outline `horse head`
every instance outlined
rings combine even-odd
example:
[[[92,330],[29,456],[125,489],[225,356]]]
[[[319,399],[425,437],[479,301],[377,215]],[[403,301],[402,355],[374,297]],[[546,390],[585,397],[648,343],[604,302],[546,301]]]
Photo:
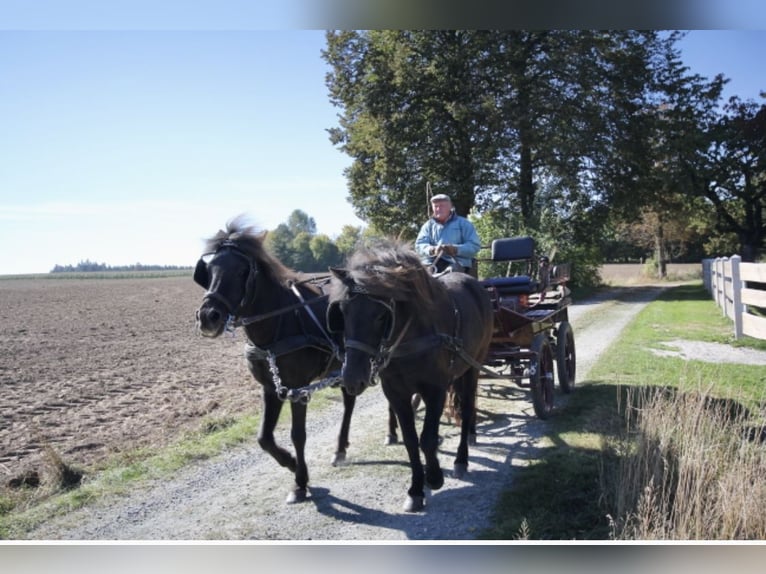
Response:
[[[361,286],[355,283],[346,269],[331,268],[334,280],[343,286],[335,291],[343,294],[331,301],[327,311],[327,324],[331,331],[338,333],[342,332],[344,337],[345,354],[342,372],[342,385],[350,395],[360,395],[367,387],[375,384],[378,371],[385,367],[392,351],[391,340],[394,330],[396,314],[394,301],[371,295]]]
[[[223,332],[230,317],[236,317],[254,297],[255,284],[258,268],[255,262],[234,241],[223,241],[210,258],[202,257],[197,263],[194,274],[194,281],[206,289],[202,303],[196,314],[197,329],[204,337],[217,337]]]

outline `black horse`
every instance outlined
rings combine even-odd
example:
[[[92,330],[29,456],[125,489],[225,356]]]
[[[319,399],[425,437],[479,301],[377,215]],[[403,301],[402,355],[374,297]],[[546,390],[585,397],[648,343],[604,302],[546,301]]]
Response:
[[[384,393],[398,418],[412,471],[411,485],[404,508],[408,511],[420,511],[425,505],[424,484],[435,490],[443,485],[444,478],[437,456],[439,426],[450,383],[460,404],[461,436],[454,464],[454,475],[459,478],[467,471],[469,433],[475,426],[475,405],[479,369],[486,356],[492,335],[493,313],[488,294],[477,280],[466,274],[457,272],[433,277],[410,247],[394,240],[355,250],[344,269],[334,269],[327,323],[334,332],[344,332],[345,352],[341,383],[350,394],[358,395],[379,375]],[[411,399],[416,393],[420,396],[425,408],[423,428],[418,439]],[[419,447],[425,456],[425,470],[421,461]]]
[[[205,254],[197,263],[193,279],[206,290],[202,303],[197,312],[197,329],[203,336],[218,337],[228,328],[242,326],[248,339],[245,353],[249,371],[262,386],[263,412],[258,437],[259,445],[294,474],[295,484],[287,499],[288,503],[306,500],[309,476],[305,458],[307,402],[312,392],[330,384],[328,374],[342,366],[342,340],[328,333],[325,322],[328,303],[322,284],[288,268],[267,252],[263,244],[263,234],[258,234],[238,216],[207,241]],[[342,388],[344,411],[333,465],[345,459],[351,417],[356,399]],[[274,431],[285,400],[290,400],[292,418],[291,435],[295,456],[275,443]]]

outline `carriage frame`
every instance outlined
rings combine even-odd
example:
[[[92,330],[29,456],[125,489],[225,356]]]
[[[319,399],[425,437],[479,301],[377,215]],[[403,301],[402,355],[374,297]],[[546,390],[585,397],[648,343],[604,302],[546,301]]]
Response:
[[[536,255],[534,238],[524,237],[494,239],[489,247],[490,258],[477,258],[476,262],[507,263],[506,275],[479,280],[489,294],[494,313],[493,336],[482,371],[493,378],[505,379],[530,390],[535,414],[541,419],[546,419],[553,413],[556,379],[562,392],[568,394],[574,390],[576,373],[576,360],[574,334],[568,315],[568,307],[571,303],[570,291],[567,284],[570,279],[570,265],[566,263],[552,265],[549,257]]]

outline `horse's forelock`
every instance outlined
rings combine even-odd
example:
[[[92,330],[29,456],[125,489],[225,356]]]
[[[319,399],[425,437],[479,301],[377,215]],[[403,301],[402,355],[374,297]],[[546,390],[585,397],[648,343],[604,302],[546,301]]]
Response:
[[[279,282],[294,278],[298,274],[289,269],[271,254],[264,245],[265,233],[260,231],[254,226],[249,224],[240,216],[228,222],[225,230],[220,230],[206,243],[206,252],[213,253],[226,243],[233,243],[242,252],[255,262],[262,271],[272,276],[274,280]]]
[[[433,289],[438,288],[437,281],[433,279],[415,251],[406,244],[393,241],[379,243],[356,251],[349,260],[348,270],[351,277],[355,283],[374,296],[390,298],[414,304],[422,308],[429,309],[433,303]]]

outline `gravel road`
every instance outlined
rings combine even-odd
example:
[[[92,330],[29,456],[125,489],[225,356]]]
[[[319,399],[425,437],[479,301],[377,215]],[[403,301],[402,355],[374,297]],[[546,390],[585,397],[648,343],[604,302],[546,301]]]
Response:
[[[547,423],[535,418],[528,391],[502,381],[482,379],[479,392],[478,445],[471,447],[469,472],[463,480],[453,479],[450,472],[458,438],[458,428],[442,424],[441,463],[445,470],[445,487],[428,495],[426,511],[413,515],[401,511],[410,477],[403,445],[383,446],[387,405],[381,391],[374,387],[359,397],[354,415],[348,464],[337,468],[330,465],[342,407],[338,393],[336,405],[319,413],[309,409],[307,457],[311,476],[309,501],[292,506],[284,503],[292,476],[259,448],[254,440],[217,457],[185,467],[170,479],[148,484],[128,495],[99,501],[46,523],[27,535],[32,540],[171,540],[182,541],[219,540],[347,541],[470,540],[488,525],[500,491],[513,484],[514,470],[534,459]],[[636,313],[663,290],[652,286],[617,290],[570,306],[569,316],[574,329],[577,354],[577,383],[586,382],[589,369]],[[284,413],[277,441],[289,445],[288,412]],[[566,397],[557,395],[557,408],[565,408]]]

